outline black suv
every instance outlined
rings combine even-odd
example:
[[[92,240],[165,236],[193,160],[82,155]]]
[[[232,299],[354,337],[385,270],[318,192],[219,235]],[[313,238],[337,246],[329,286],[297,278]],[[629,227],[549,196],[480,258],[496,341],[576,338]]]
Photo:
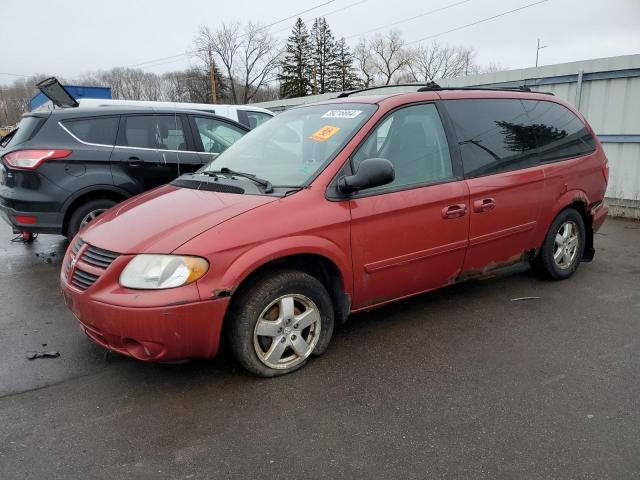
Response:
[[[119,107],[98,107],[94,108],[67,108],[25,114],[18,128],[0,140],[0,214],[13,228],[15,232],[56,233],[72,238],[82,226],[107,209],[131,196],[172,181],[181,174],[195,171],[244,135],[250,129],[229,119],[200,111]]]

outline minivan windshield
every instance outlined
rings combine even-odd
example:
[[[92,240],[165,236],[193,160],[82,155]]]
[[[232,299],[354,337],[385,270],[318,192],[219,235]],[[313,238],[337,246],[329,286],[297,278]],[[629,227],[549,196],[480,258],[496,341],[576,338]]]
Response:
[[[328,164],[376,110],[376,105],[360,103],[339,103],[300,107],[280,114],[249,133],[235,143],[214,160],[203,167],[200,172],[219,172],[223,169],[252,175],[268,181],[275,187],[302,187],[319,171]]]

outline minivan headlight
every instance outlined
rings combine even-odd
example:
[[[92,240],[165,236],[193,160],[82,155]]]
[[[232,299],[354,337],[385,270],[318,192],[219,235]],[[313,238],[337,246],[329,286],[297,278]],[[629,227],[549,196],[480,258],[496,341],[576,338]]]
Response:
[[[141,254],[133,258],[121,273],[119,282],[122,287],[137,289],[166,289],[180,287],[194,282],[200,278],[208,271],[209,263],[205,259],[197,257],[170,255]]]

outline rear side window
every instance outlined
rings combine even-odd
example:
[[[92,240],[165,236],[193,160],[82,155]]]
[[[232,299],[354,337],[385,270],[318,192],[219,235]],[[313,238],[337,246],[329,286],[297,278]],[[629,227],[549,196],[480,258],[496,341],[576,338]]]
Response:
[[[67,120],[62,123],[72,134],[82,141],[88,143],[112,146],[115,142],[118,127],[119,117],[94,117],[88,118],[71,120]]]
[[[125,117],[124,135],[120,137],[119,145],[124,146],[165,150],[179,150],[183,151],[187,149],[185,136],[181,117],[173,115],[142,115],[138,116],[129,116]]]
[[[552,102],[536,101],[524,101],[523,104],[532,123],[538,149],[537,154],[538,160],[543,162],[584,155],[591,153],[595,150],[595,140],[581,120],[572,112],[564,106]]]
[[[5,147],[14,146],[29,140],[34,137],[38,131],[45,122],[47,118],[27,116],[23,118],[15,131],[10,132],[7,136],[2,139],[1,147]]]
[[[536,166],[543,162],[583,155],[594,150],[595,143],[585,126],[572,112],[563,106],[552,102],[512,99],[472,99],[445,101],[459,143],[466,177],[475,177]]]

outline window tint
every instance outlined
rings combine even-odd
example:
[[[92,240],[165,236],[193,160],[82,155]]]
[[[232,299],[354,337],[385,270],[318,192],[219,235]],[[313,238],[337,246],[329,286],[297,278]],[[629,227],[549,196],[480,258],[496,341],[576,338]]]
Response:
[[[163,116],[159,115],[143,115],[139,116],[125,116],[124,146],[170,150],[186,150],[186,141],[180,116],[170,115]]]
[[[216,119],[204,117],[195,117],[195,124],[202,142],[204,151],[210,153],[221,153],[243,136],[245,132],[225,122]]]
[[[382,122],[360,147],[352,158],[353,166],[355,171],[363,160],[370,158],[386,158],[394,165],[395,179],[392,183],[378,188],[385,189],[414,184],[432,183],[453,177],[451,161],[446,136],[436,108],[432,103],[403,108],[393,113]]]
[[[542,162],[583,155],[593,152],[595,148],[595,140],[581,120],[566,107],[552,102],[536,101],[523,101],[524,106],[533,125],[533,131],[536,138],[538,160]]]
[[[583,154],[594,149],[594,142],[584,125],[571,111],[556,103],[530,100],[506,99],[473,99],[471,100],[454,100],[445,102],[453,124],[461,150],[465,176],[474,177],[535,166],[541,162]]]
[[[85,142],[104,145],[113,145],[116,137],[119,119],[118,117],[97,117],[93,118],[88,118],[64,121],[63,124],[71,133],[81,140]]]

